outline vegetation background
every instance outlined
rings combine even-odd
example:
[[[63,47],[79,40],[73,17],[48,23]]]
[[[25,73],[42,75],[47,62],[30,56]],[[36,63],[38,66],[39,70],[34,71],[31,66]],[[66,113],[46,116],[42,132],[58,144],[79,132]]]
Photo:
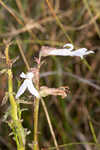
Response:
[[[96,0],[93,1],[89,0],[14,0],[0,0],[0,71],[0,104],[1,104],[6,94],[7,90],[7,74],[2,74],[3,69],[7,68],[4,55],[5,43],[8,43],[10,41],[14,41],[10,47],[10,58],[14,60],[17,56],[19,58],[14,64],[12,69],[14,78],[13,76],[14,92],[16,93],[18,89],[18,83],[21,82],[19,76],[21,72],[28,72],[22,58],[17,44],[15,39],[20,39],[23,51],[29,64],[31,67],[35,66],[34,58],[38,57],[41,46],[47,46],[59,48],[63,47],[64,44],[72,42],[76,47],[80,48],[84,47],[90,50],[94,50],[96,54],[87,56],[84,60],[76,57],[49,57],[45,59],[45,64],[41,67],[40,80],[40,84],[50,87],[69,86],[70,90],[70,93],[67,98],[63,99],[60,97],[48,96],[45,100],[51,120],[57,140],[59,145],[63,145],[62,146],[61,150],[99,150],[98,146],[100,139],[100,99],[99,101],[100,93],[100,71],[99,67],[100,59],[100,2]],[[2,122],[3,117],[9,106],[8,100],[4,106],[0,105],[0,150],[16,150],[16,143],[12,140],[12,136],[8,136],[11,131],[6,123]],[[50,133],[48,125],[42,106],[40,104],[39,119],[39,144],[41,148],[50,147],[54,146],[53,143],[52,137]],[[23,126],[28,129],[32,131],[33,125],[33,120],[32,115],[33,109],[33,105],[27,104],[22,104],[21,107],[27,108],[27,111],[23,112]],[[33,134],[31,131],[31,134],[27,136],[27,143],[32,143]],[[27,98],[25,93],[22,97],[27,103],[29,94],[27,92]],[[31,149],[28,144],[27,144],[27,149]]]

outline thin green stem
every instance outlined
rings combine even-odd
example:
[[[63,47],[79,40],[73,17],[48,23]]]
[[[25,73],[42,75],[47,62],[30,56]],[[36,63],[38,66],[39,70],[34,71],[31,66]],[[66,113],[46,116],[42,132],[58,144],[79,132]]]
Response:
[[[29,65],[24,54],[21,46],[20,41],[18,38],[16,41],[20,52],[24,62],[25,63],[28,70],[30,69]]]
[[[38,118],[39,114],[38,116],[39,112],[39,107],[40,99],[38,98],[37,97],[34,101],[34,139],[33,150],[39,150],[38,141]],[[39,61],[37,68],[38,68],[36,72],[36,87],[38,91],[39,89],[39,77],[40,65],[40,61],[41,57],[40,56]]]
[[[35,99],[34,106],[34,139],[33,150],[38,150],[38,120],[39,106],[39,99]]]
[[[93,125],[91,121],[89,121],[89,124],[92,135],[95,143],[98,144],[98,142],[95,132]]]
[[[68,40],[70,42],[73,44],[73,43],[70,37],[65,30],[63,26],[63,25],[60,20],[57,16],[51,5],[51,2],[48,0],[46,0],[46,2],[53,16],[56,20],[57,23],[63,32],[65,36]]]
[[[24,128],[22,126],[21,120],[19,119],[18,114],[19,112],[18,111],[17,104],[14,98],[13,93],[13,75],[11,69],[12,64],[10,60],[8,50],[9,52],[9,47],[11,43],[9,43],[6,47],[5,51],[6,61],[6,65],[7,63],[9,70],[8,68],[7,74],[8,72],[8,85],[9,99],[11,106],[10,114],[12,121],[11,123],[8,122],[9,125],[13,131],[15,141],[16,141],[17,146],[17,150],[25,150],[25,137]]]
[[[12,74],[11,69],[8,69],[8,84],[9,98],[11,106],[11,115],[13,120],[18,120],[17,111],[17,106],[13,96],[13,92],[12,81]]]
[[[70,146],[70,147],[74,145],[83,145],[87,144],[93,146],[99,147],[100,145],[95,143],[89,142],[74,142],[76,143],[71,143],[60,145],[59,144],[59,148],[65,148],[66,146],[66,148]],[[51,148],[48,147],[45,149],[50,150],[55,150],[57,148],[55,147],[49,147]]]
[[[12,73],[11,69],[8,69],[8,85],[9,99],[11,105],[11,109],[10,114],[13,121],[12,124],[13,132],[14,130],[15,139],[17,146],[17,150],[25,150],[25,137],[24,130],[21,123],[21,120],[19,120],[18,115],[17,104],[14,98],[13,93],[13,86],[12,79],[13,75],[12,77]]]
[[[87,0],[83,0],[84,3],[86,7],[91,18],[93,18],[93,15],[90,8]],[[93,20],[96,31],[99,37],[100,37],[100,31],[98,26],[95,20]]]

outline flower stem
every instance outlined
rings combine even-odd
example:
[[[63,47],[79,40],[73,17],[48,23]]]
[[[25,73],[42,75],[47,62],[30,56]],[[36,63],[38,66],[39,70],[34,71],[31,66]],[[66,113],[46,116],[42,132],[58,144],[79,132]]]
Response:
[[[34,120],[34,137],[33,150],[39,150],[38,141],[38,121],[39,107],[40,99],[39,98],[35,98],[34,101],[34,116],[33,114]],[[41,57],[39,57],[38,61],[37,65],[38,64],[35,74],[35,76],[36,82],[35,80],[36,84],[35,82],[37,90],[39,90],[39,77],[40,67],[40,63]]]
[[[52,137],[53,137],[54,145],[55,143],[56,150],[59,150],[59,148],[55,135],[52,125],[52,123],[51,123],[49,115],[44,101],[41,97],[41,101],[44,111],[45,112],[48,123]]]
[[[38,150],[38,119],[39,105],[39,99],[35,99],[34,106],[34,139],[33,150]]]
[[[5,53],[6,59],[6,63],[8,66],[8,71],[7,69],[8,77],[8,85],[9,99],[11,107],[10,111],[10,115],[12,120],[13,121],[9,122],[8,123],[12,130],[14,135],[14,139],[16,142],[17,146],[17,150],[25,150],[25,134],[24,129],[22,125],[21,121],[18,115],[18,112],[19,114],[20,110],[18,110],[17,104],[14,98],[13,93],[13,76],[11,68],[12,66],[11,60],[10,60],[8,52],[9,51],[9,47],[11,43],[10,43],[6,46]]]

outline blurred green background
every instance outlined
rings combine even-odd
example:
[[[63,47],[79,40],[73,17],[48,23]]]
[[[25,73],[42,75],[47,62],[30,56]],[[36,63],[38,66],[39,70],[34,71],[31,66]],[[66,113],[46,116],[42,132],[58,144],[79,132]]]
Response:
[[[0,71],[1,71],[7,68],[4,55],[5,43],[11,41],[13,42],[9,50],[11,59],[15,59],[19,55],[18,60],[14,63],[12,68],[14,77],[13,79],[14,89],[15,94],[18,89],[18,80],[20,80],[19,76],[22,71],[27,73],[27,69],[22,58],[18,47],[16,41],[17,38],[21,40],[22,49],[31,68],[36,65],[34,58],[39,56],[39,52],[42,46],[47,46],[59,48],[63,47],[64,44],[72,42],[76,48],[80,48],[84,47],[90,50],[94,50],[95,54],[87,56],[84,60],[76,57],[49,57],[45,58],[45,64],[41,68],[40,77],[40,85],[45,85],[51,88],[56,88],[60,86],[69,86],[70,90],[70,93],[67,98],[63,99],[60,97],[48,96],[45,100],[47,107],[58,143],[58,144],[62,146],[61,150],[99,150],[98,146],[100,139],[100,99],[99,101],[100,93],[100,73],[99,69],[100,57],[100,2],[96,0],[49,0],[50,3],[46,0],[0,0]],[[4,106],[0,105],[0,144],[0,150],[15,150],[16,146],[13,140],[12,141],[12,136],[8,136],[11,131],[6,123],[2,122],[3,117],[9,106],[8,100]],[[54,147],[52,137],[50,133],[48,124],[42,107],[40,103],[39,120],[39,144],[41,148]],[[33,105],[23,104],[20,106],[29,109],[23,113],[23,126],[28,129],[32,131],[33,127],[33,119],[32,115],[33,109]],[[7,74],[0,74],[0,104],[1,104],[4,97],[7,91]],[[25,149],[31,149],[28,145],[32,140],[33,133],[31,131],[31,134],[27,136],[27,148]],[[21,99],[28,100],[29,93],[27,93],[28,96],[23,95]]]

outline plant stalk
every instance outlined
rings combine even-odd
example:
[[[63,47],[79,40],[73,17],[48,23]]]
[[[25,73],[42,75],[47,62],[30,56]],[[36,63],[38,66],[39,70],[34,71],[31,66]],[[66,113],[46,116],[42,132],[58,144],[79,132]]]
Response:
[[[51,135],[52,135],[55,146],[56,150],[59,150],[59,148],[55,135],[52,125],[52,123],[51,123],[49,115],[44,101],[41,97],[41,101],[44,111],[45,112],[48,123],[50,129]]]
[[[39,150],[38,139],[38,121],[39,117],[38,119],[39,113],[39,107],[40,99],[39,98],[35,98],[34,101],[34,116],[33,114],[34,120],[34,137],[33,150]],[[39,78],[40,64],[41,57],[40,57],[37,64],[38,64],[35,75],[36,77],[35,76],[36,80],[36,87],[38,91],[39,89]]]
[[[14,132],[14,134],[15,138],[14,136],[17,146],[17,150],[25,150],[25,137],[24,130],[21,123],[21,120],[19,120],[18,115],[17,103],[16,102],[13,95],[13,88],[12,77],[12,73],[11,69],[8,69],[8,85],[9,99],[11,105],[11,109],[10,114],[13,122],[12,123],[12,128]]]
[[[39,102],[40,100],[39,99],[35,99],[34,106],[34,137],[33,150],[38,150],[38,120],[39,106]]]
[[[17,150],[25,150],[25,137],[24,128],[22,126],[21,120],[19,118],[18,114],[20,110],[18,110],[17,104],[14,98],[13,93],[13,78],[12,69],[11,71],[12,64],[10,60],[8,50],[9,52],[9,47],[11,43],[10,43],[6,46],[5,53],[6,59],[6,63],[8,66],[8,71],[7,69],[8,77],[8,85],[9,99],[11,107],[10,111],[10,115],[12,120],[9,124],[9,121],[8,123],[12,130],[14,135],[14,138],[16,142],[17,146]]]

